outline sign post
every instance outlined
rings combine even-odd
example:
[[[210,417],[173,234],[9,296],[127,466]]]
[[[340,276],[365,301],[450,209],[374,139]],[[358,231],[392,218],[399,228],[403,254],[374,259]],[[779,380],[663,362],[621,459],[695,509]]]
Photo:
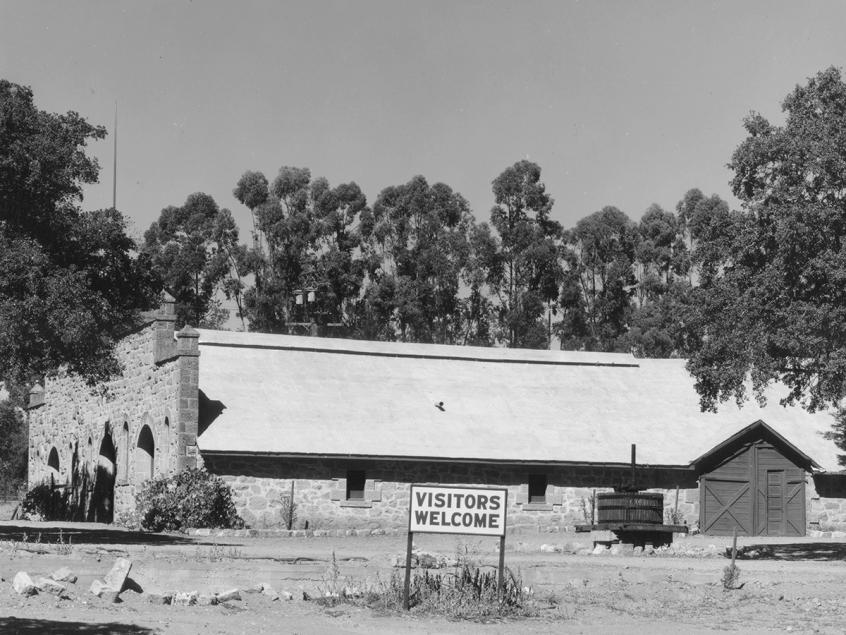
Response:
[[[500,537],[497,587],[500,592],[503,584],[507,500],[507,488],[484,488],[449,486],[433,486],[412,484],[410,488],[409,521],[404,588],[404,608],[408,611],[411,570],[411,558],[414,533],[443,533],[496,536]]]

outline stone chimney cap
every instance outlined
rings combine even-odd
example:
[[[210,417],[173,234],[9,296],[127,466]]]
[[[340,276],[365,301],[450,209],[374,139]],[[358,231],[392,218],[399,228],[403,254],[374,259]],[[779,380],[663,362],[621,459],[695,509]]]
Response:
[[[44,405],[45,401],[44,388],[40,384],[36,383],[29,391],[29,399],[27,407],[29,409],[34,409]]]
[[[189,325],[185,325],[177,334],[177,338],[178,337],[199,338],[200,333]]]

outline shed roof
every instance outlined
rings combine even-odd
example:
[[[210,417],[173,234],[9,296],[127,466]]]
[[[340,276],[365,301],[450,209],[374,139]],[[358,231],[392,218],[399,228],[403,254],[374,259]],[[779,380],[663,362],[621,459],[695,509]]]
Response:
[[[827,413],[810,414],[798,407],[782,408],[777,402],[787,392],[778,385],[768,390],[768,406],[724,404],[718,413],[703,413],[683,360],[636,359],[625,354],[525,350],[375,342],[200,330],[200,389],[208,400],[219,403],[213,418],[201,423],[200,450],[210,452],[497,461],[508,462],[628,464],[631,444],[636,442],[638,464],[684,466],[760,419],[825,469],[838,469],[836,447],[820,434],[830,429],[833,418]]]

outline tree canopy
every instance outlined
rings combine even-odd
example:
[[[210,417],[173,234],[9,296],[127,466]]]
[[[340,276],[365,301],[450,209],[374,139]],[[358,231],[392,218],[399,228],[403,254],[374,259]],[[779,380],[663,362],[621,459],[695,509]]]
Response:
[[[542,318],[545,307],[552,308],[558,297],[562,272],[558,257],[557,241],[562,231],[560,224],[550,218],[553,201],[541,179],[541,167],[525,159],[505,169],[492,183],[495,204],[491,211],[491,224],[497,233],[493,235],[485,224],[480,229],[475,239],[479,256],[478,264],[485,273],[485,281],[492,294],[495,313],[496,338],[512,347],[545,348],[548,344],[548,329]]]
[[[743,203],[743,212],[710,222],[702,240],[721,251],[721,261],[703,281],[695,296],[699,331],[705,336],[701,347],[692,356],[687,366],[696,379],[703,407],[712,409],[721,401],[732,398],[741,401],[747,397],[746,378],[751,377],[753,394],[760,399],[766,384],[777,379],[789,387],[788,403],[799,402],[811,410],[839,405],[846,389],[846,154],[846,87],[837,68],[829,68],[795,89],[784,99],[785,124],[777,127],[755,112],[744,123],[748,136],[735,151],[729,167],[733,170],[732,191]]]
[[[0,79],[0,376],[23,383],[65,365],[91,379],[108,376],[119,368],[112,351],[115,340],[136,324],[140,311],[153,305],[157,296],[158,285],[145,258],[134,255],[134,242],[126,235],[126,224],[119,211],[112,209],[84,213],[79,207],[84,184],[97,182],[99,168],[96,160],[85,153],[87,142],[105,137],[105,129],[91,125],[76,113],[52,114],[37,109],[31,89]]]
[[[170,206],[162,210],[158,220],[146,231],[143,252],[149,256],[155,271],[176,301],[177,327],[187,324],[206,327],[215,327],[226,321],[229,313],[221,308],[217,295],[219,291],[239,302],[242,285],[238,271],[243,259],[243,250],[238,243],[238,229],[229,210],[220,208],[210,195],[199,192],[190,195],[181,207]]]

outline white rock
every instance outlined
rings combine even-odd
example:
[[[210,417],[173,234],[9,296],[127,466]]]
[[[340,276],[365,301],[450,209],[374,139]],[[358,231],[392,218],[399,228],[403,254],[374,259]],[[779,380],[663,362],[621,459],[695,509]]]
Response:
[[[196,604],[199,596],[198,591],[192,591],[190,592],[176,592],[172,600],[172,605],[185,606],[190,606]]]
[[[37,593],[37,587],[29,575],[25,571],[20,571],[14,576],[13,585],[14,589],[18,594],[25,595],[32,595]]]
[[[60,595],[66,591],[66,585],[53,579],[41,577],[37,580],[36,585],[39,591],[46,592],[56,595]]]
[[[63,567],[50,574],[50,578],[55,581],[62,582],[75,583],[77,580],[77,576],[67,567]]]
[[[224,602],[234,600],[241,600],[241,597],[239,589],[233,589],[215,594],[219,602]]]
[[[125,581],[128,576],[132,566],[132,562],[126,558],[118,558],[109,573],[105,576],[104,581],[108,588],[115,590],[119,593],[123,590]]]

